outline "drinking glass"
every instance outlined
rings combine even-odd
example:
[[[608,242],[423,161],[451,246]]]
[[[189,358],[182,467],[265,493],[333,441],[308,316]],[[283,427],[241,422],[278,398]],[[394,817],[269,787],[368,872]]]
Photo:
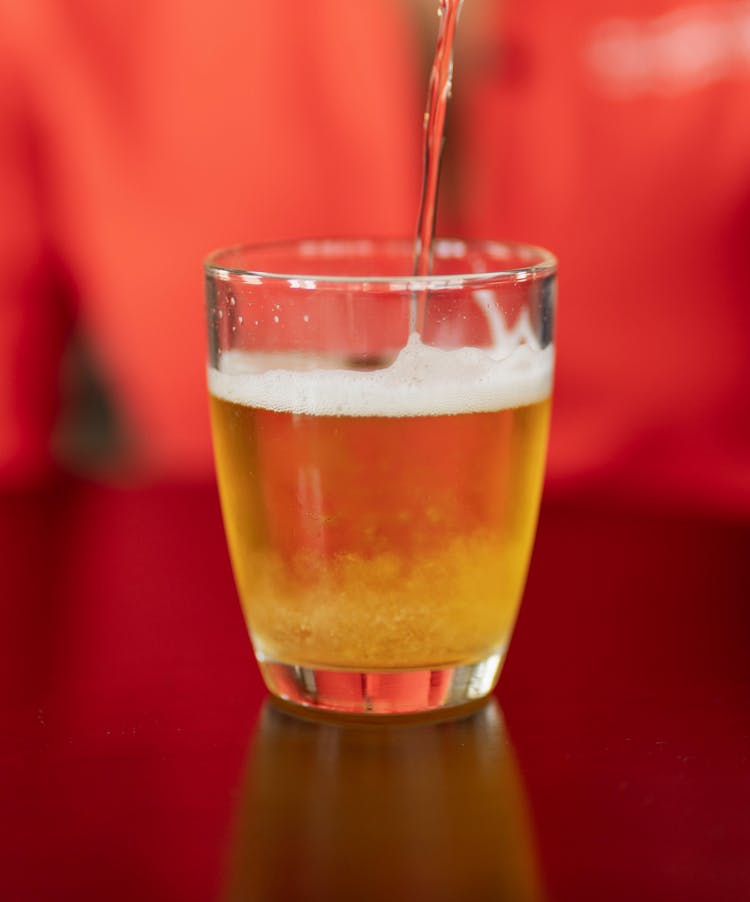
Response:
[[[487,695],[496,684],[519,606],[535,531],[546,452],[552,378],[556,264],[550,252],[523,244],[437,240],[432,275],[414,277],[412,242],[389,240],[314,240],[232,248],[214,253],[207,261],[208,381],[217,475],[225,527],[239,595],[260,669],[271,693],[299,704],[348,712],[400,713],[460,705]]]

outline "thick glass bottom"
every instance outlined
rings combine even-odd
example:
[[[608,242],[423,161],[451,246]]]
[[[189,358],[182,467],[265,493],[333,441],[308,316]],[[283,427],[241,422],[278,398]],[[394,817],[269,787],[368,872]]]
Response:
[[[495,686],[504,658],[503,648],[477,662],[451,667],[440,668],[376,671],[333,670],[294,665],[259,657],[259,665],[266,684],[270,692],[286,701],[306,707],[351,714],[405,714],[430,711],[464,705],[487,696]]]

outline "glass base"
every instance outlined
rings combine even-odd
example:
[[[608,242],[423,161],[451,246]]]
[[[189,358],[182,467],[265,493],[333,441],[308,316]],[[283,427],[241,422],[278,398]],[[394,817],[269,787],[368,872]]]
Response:
[[[495,686],[504,658],[504,648],[475,663],[440,669],[368,671],[335,670],[298,666],[259,657],[259,666],[269,691],[284,700],[304,707],[351,714],[413,714],[464,705],[487,696]]]

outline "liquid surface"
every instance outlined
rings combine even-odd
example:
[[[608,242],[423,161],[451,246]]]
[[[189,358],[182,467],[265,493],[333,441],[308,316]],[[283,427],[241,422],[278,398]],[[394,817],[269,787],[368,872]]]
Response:
[[[224,352],[220,369],[208,368],[209,389],[212,395],[237,404],[282,412],[320,416],[383,417],[431,416],[492,411],[521,406],[545,399],[550,395],[554,352],[551,345],[543,351],[524,345],[517,346],[511,353],[498,349],[465,348],[446,350],[424,345],[414,333],[406,346],[388,367],[367,371],[344,370],[341,358],[321,358],[312,369],[292,368],[307,364],[307,359],[284,353],[251,354],[240,351]]]

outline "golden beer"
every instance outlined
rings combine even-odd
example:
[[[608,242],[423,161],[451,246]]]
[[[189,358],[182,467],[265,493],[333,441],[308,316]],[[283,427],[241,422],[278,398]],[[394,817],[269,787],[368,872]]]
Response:
[[[294,360],[273,361],[240,351],[225,353],[220,367],[209,369],[212,421],[219,486],[230,551],[241,601],[259,659],[302,667],[370,671],[441,669],[473,663],[504,652],[519,606],[533,540],[547,444],[552,349],[531,351],[524,347],[499,362],[477,348],[450,351],[426,347],[415,339],[386,368],[365,372],[347,370],[343,361],[328,360],[309,371],[294,369]]]

